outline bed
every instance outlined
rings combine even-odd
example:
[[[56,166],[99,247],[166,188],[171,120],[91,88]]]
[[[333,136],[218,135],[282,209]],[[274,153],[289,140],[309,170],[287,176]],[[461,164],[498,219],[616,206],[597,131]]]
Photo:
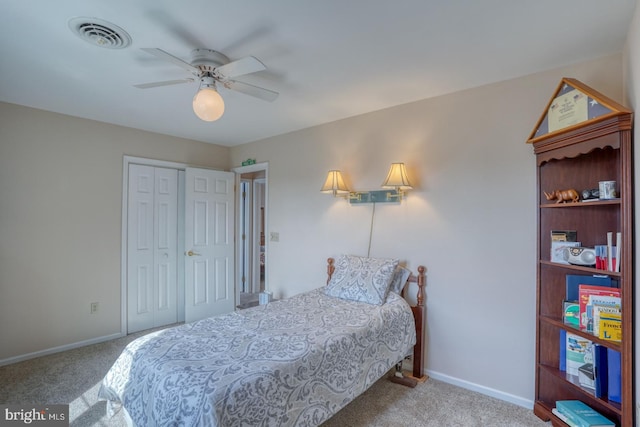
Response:
[[[425,268],[420,266],[418,276],[410,275],[393,260],[342,255],[336,262],[329,258],[327,285],[283,300],[154,332],[134,340],[127,346],[103,379],[98,398],[107,401],[107,411],[111,415],[122,409],[129,424],[140,427],[162,425],[209,426],[318,426],[340,410],[413,352],[413,376],[422,377],[422,335]],[[418,283],[417,306],[411,307],[400,294],[410,280]],[[397,373],[393,377],[402,381],[414,381]]]

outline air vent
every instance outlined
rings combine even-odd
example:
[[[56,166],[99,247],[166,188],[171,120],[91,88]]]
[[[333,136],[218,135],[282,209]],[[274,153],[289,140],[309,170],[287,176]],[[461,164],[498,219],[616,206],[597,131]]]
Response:
[[[77,17],[70,20],[68,25],[72,32],[82,39],[94,45],[105,48],[114,49],[121,49],[131,45],[131,38],[126,31],[115,25],[106,21],[96,18]]]

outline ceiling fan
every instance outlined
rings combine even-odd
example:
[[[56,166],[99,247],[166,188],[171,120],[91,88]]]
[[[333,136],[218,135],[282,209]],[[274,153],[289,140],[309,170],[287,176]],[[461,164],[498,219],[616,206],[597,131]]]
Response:
[[[142,89],[199,81],[200,87],[193,100],[193,108],[196,115],[201,119],[207,121],[214,121],[220,118],[224,112],[224,102],[217,90],[216,83],[228,89],[233,90],[270,102],[274,101],[280,95],[274,91],[232,79],[240,76],[265,70],[265,65],[255,57],[249,56],[231,62],[228,57],[221,53],[210,49],[194,49],[191,53],[191,62],[189,63],[161,49],[155,48],[143,48],[142,50],[161,59],[168,61],[190,72],[194,77],[189,78],[133,85],[136,87]]]

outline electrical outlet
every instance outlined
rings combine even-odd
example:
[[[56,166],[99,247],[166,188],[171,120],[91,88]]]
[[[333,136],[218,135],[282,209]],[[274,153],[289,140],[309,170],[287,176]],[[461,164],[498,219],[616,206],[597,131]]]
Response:
[[[99,303],[97,302],[92,302],[90,305],[90,313],[93,314],[97,312],[98,311]]]

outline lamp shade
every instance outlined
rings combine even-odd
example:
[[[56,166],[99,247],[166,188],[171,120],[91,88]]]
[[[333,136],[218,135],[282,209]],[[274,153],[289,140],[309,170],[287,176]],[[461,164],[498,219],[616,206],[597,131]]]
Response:
[[[339,194],[348,194],[349,190],[346,185],[342,176],[341,172],[338,170],[329,170],[326,180],[320,191],[324,193],[331,193],[335,196]]]
[[[408,190],[413,188],[409,181],[404,163],[392,163],[388,174],[385,180],[382,185],[382,188],[386,188],[400,190]]]
[[[219,119],[224,113],[224,101],[220,95],[214,87],[203,87],[195,94],[193,101],[193,108],[194,112],[201,120],[208,121],[214,121]]]

